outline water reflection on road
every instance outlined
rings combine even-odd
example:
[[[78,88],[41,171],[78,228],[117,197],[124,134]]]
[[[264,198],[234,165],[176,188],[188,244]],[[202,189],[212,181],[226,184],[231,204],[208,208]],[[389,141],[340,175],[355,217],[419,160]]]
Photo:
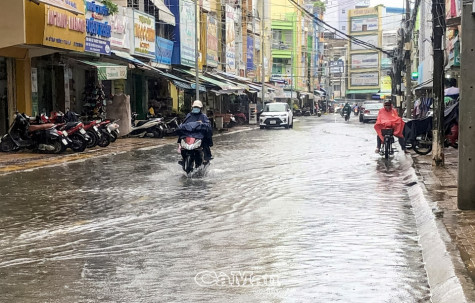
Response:
[[[412,176],[410,164],[401,153],[388,163],[373,153],[376,136],[371,125],[361,124],[353,118],[349,123],[334,115],[322,117],[301,117],[292,130],[255,130],[215,138],[214,160],[206,175],[200,178],[186,178],[176,163],[178,159],[174,146],[139,151],[0,177],[0,191],[2,195],[0,221],[0,302],[326,302],[429,302],[429,291],[413,216],[405,185]]]

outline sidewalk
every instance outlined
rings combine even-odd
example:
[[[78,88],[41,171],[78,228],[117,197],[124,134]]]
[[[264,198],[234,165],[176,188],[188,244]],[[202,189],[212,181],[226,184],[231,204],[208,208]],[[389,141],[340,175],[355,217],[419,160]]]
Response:
[[[475,300],[475,211],[462,211],[457,209],[458,151],[452,148],[447,148],[445,151],[445,168],[432,168],[432,154],[423,156],[411,153],[414,163],[414,167],[418,176],[419,182],[424,188],[424,194],[432,211],[436,218],[437,225],[442,229],[446,229],[449,236],[443,239],[447,253],[452,260],[456,277],[458,278],[468,300]],[[457,267],[457,258],[459,261],[459,254],[464,264]]]

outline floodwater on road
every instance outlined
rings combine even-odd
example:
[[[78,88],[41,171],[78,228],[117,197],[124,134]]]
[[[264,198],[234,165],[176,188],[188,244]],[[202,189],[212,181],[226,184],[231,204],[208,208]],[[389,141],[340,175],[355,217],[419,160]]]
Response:
[[[430,294],[407,188],[414,175],[409,157],[400,152],[388,162],[375,154],[376,136],[371,124],[361,124],[353,117],[346,123],[338,114],[320,117],[299,117],[293,129],[254,130],[216,137],[212,164],[203,176],[187,178],[181,170],[175,145],[167,146],[0,176],[0,302],[365,302],[430,302]]]

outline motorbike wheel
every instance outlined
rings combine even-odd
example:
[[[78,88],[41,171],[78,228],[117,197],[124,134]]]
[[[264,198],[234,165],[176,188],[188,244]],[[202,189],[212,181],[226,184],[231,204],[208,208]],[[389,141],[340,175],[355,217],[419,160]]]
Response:
[[[111,132],[112,136],[110,139],[110,141],[111,143],[116,141],[119,135],[116,130],[115,130]]]
[[[65,152],[66,147],[63,145],[61,141],[56,141],[52,142],[53,147],[54,145],[54,150],[51,152],[54,154],[58,154],[63,152],[64,150]]]
[[[164,137],[164,133],[163,130],[159,129],[156,129],[152,131],[154,139],[155,138],[162,138]]]
[[[345,121],[348,121],[349,119],[349,115],[345,115]]]
[[[102,134],[102,136],[99,141],[98,144],[98,146],[102,147],[106,147],[110,144],[111,140],[110,142],[110,137],[106,134]]]
[[[191,156],[187,155],[183,161],[183,167],[184,171],[188,174],[193,171],[193,161],[191,157]]]
[[[16,146],[13,141],[10,137],[5,137],[7,138],[3,139],[2,140],[0,143],[0,150],[3,152],[10,152],[16,150]]]
[[[429,133],[425,133],[427,134],[422,135],[421,139],[416,139],[413,145],[412,149],[418,154],[422,155],[426,155],[430,153],[432,149],[432,139]]]
[[[75,152],[82,152],[86,149],[87,145],[87,142],[84,137],[81,136],[77,134],[72,134],[70,137],[72,144],[71,149]]]
[[[385,142],[384,147],[384,155],[385,159],[388,159],[389,157],[391,144],[389,142]]]
[[[96,146],[98,142],[99,138],[96,132],[94,131],[88,130],[87,133],[89,135],[90,139],[87,143],[86,147],[88,148],[92,148]]]

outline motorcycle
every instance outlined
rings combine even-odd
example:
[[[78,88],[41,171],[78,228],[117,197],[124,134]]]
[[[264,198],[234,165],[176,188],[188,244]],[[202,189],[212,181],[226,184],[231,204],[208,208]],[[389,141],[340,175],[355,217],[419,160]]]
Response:
[[[175,117],[163,123],[160,126],[163,130],[164,135],[167,136],[171,136],[176,135],[178,127],[179,127],[178,119],[179,118]]]
[[[65,122],[64,115],[62,112],[52,112],[52,118],[50,118],[43,113],[40,117],[41,123],[54,123],[56,129],[68,133],[68,138],[72,141],[69,147],[75,152],[83,152],[86,148],[88,144],[91,140],[91,137],[87,133],[82,122],[78,122],[77,118],[72,121]]]
[[[432,132],[432,116],[430,116],[425,118],[417,120],[413,120],[406,122],[404,133],[406,140],[412,147],[415,152],[421,155],[428,155],[432,150],[433,137]],[[444,147],[452,146],[454,148],[458,148],[458,110],[459,104],[458,102],[444,110]]]
[[[198,139],[191,137],[185,137],[180,140],[180,152],[183,160],[178,162],[181,164],[183,170],[188,174],[202,166],[204,161],[204,156],[203,149],[201,145],[202,143],[202,139]]]
[[[381,132],[384,139],[382,142],[379,154],[388,160],[389,156],[394,154],[394,150],[392,146],[394,142],[394,138],[393,134],[394,130],[391,128],[389,129],[382,129]]]
[[[163,132],[159,126],[162,122],[162,118],[152,118],[148,120],[144,120],[136,121],[137,114],[132,112],[132,124],[131,128],[132,130],[129,134],[129,136],[134,137],[142,137],[140,138],[146,137],[163,138]]]
[[[16,151],[24,148],[28,149],[57,154],[63,152],[71,142],[67,137],[66,132],[58,131],[53,123],[30,125],[30,117],[25,114],[21,114],[17,112],[13,121],[7,133],[0,139],[0,149],[4,152]]]
[[[350,111],[348,110],[342,110],[342,115],[345,119],[345,121],[348,121],[350,117]]]
[[[239,111],[237,111],[234,115],[237,125],[242,125],[246,123],[247,122],[247,118],[245,114]]]

